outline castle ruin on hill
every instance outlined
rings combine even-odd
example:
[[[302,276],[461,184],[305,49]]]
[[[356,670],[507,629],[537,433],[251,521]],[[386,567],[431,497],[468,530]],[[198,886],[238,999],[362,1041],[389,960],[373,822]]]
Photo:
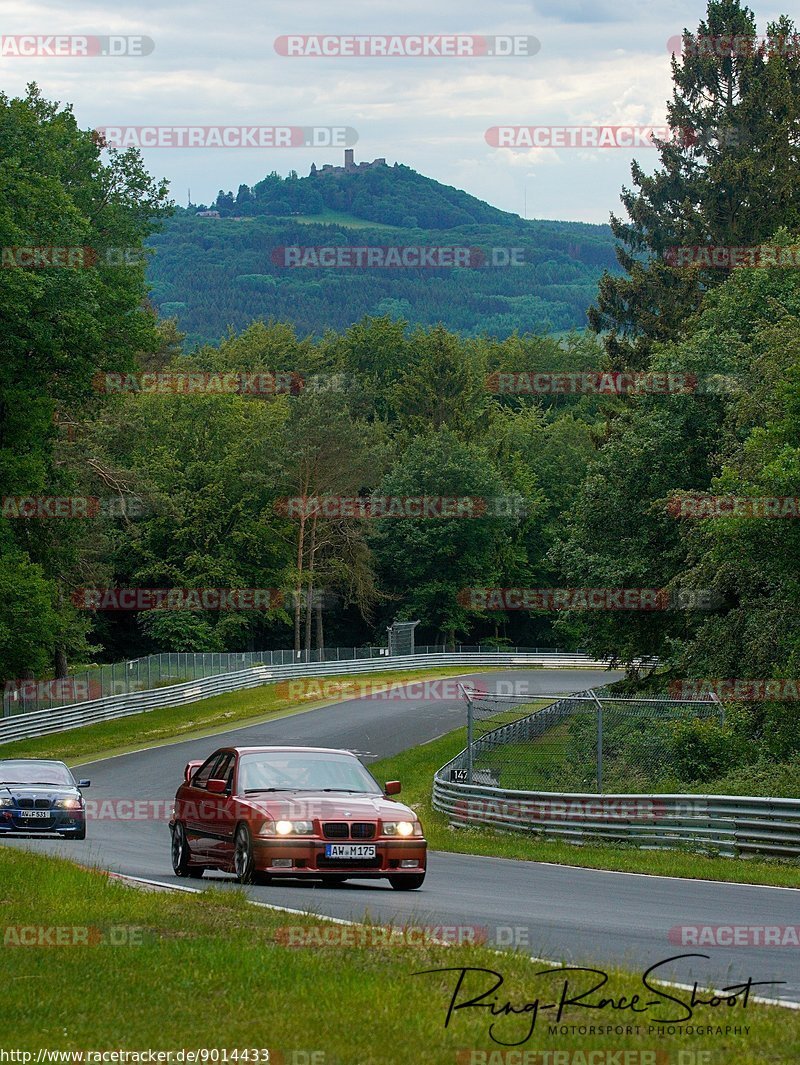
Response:
[[[344,166],[335,166],[327,163],[318,169],[314,163],[312,163],[309,176],[314,176],[318,174],[332,173],[333,174],[356,173],[382,166],[387,166],[385,158],[377,158],[371,162],[361,162],[356,164],[354,160],[354,149],[345,149],[344,154]]]

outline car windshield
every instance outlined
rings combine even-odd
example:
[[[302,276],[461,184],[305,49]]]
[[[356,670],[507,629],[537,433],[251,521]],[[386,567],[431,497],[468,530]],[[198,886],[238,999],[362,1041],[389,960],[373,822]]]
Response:
[[[276,751],[241,755],[238,782],[238,791],[243,792],[277,790],[353,792],[367,794],[381,794],[381,790],[375,780],[354,756],[332,752]]]
[[[52,784],[62,786],[74,786],[75,782],[67,766],[60,762],[52,761],[22,760],[0,760],[0,784]]]

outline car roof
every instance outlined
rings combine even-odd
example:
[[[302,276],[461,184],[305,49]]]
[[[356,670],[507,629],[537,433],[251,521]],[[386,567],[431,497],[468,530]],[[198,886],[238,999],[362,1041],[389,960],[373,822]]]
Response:
[[[267,746],[234,746],[219,748],[219,750],[233,751],[242,754],[285,752],[326,753],[332,753],[349,755],[355,757],[351,750],[320,747],[281,745],[271,745]]]
[[[0,764],[9,762],[22,763],[28,763],[32,765],[57,765],[62,766],[66,765],[63,761],[54,759],[22,758],[18,758],[0,758]]]

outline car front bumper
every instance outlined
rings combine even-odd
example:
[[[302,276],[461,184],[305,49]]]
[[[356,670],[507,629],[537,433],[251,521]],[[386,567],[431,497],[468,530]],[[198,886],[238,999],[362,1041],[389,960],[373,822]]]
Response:
[[[0,812],[0,836],[9,834],[32,835],[63,835],[76,833],[82,830],[85,824],[85,812],[82,808],[77,810],[49,809],[47,818],[37,818],[25,817],[26,811],[15,808],[3,808]]]
[[[280,839],[255,837],[253,841],[255,866],[258,871],[273,876],[283,876],[295,878],[312,877],[318,878],[324,875],[364,878],[384,878],[388,876],[418,875],[426,869],[427,841],[420,837],[404,840],[374,840],[375,859],[326,858],[325,846],[337,841],[316,839]]]

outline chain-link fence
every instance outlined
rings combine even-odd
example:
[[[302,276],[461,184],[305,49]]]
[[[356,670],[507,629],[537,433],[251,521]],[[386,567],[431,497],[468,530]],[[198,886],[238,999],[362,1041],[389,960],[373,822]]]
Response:
[[[173,652],[152,655],[121,662],[94,666],[59,679],[19,679],[5,681],[3,695],[3,716],[45,709],[53,709],[121,694],[143,691],[243,670],[257,666],[281,666],[296,663],[336,662],[386,657],[391,653],[387,647],[363,646],[359,647],[327,647],[308,651],[274,650],[229,653]],[[529,648],[457,645],[453,648],[434,645],[414,647],[415,655],[444,653],[448,651],[485,653],[499,650],[522,654],[561,653],[551,648]]]
[[[647,698],[620,697],[604,689],[588,690],[565,697],[466,688],[468,745],[459,764],[453,763],[452,780],[511,790],[570,792],[636,792],[673,789],[676,784],[697,774],[698,763],[725,740],[724,707],[715,699],[677,701],[666,696]],[[520,687],[525,681],[509,683],[508,687]]]

